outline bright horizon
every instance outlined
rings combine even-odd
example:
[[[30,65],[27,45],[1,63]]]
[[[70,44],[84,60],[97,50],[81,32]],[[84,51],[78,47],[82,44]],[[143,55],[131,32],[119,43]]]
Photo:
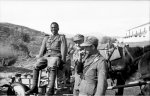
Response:
[[[58,22],[60,29],[59,33],[61,34],[65,34],[69,37],[79,33],[85,35],[93,35],[98,37],[103,36],[125,36],[127,31],[128,30],[134,27],[141,25],[145,23],[150,22],[150,1],[90,1],[92,0],[84,1],[85,0],[79,1],[59,1],[45,0],[41,1],[35,0],[30,1],[28,0],[22,0],[20,1],[16,0],[10,1],[12,0],[0,0],[0,22],[4,22],[11,23],[24,26],[40,31],[47,33],[51,33],[50,30],[50,26],[51,22]]]

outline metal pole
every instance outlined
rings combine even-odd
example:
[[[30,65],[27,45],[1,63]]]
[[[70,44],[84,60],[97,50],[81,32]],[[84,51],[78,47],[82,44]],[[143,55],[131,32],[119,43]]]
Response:
[[[124,87],[128,87],[139,86],[143,85],[150,84],[150,81],[141,81],[137,82],[132,82],[134,83],[130,82],[131,84],[122,85],[114,86],[110,86],[106,89],[109,90],[116,89]]]

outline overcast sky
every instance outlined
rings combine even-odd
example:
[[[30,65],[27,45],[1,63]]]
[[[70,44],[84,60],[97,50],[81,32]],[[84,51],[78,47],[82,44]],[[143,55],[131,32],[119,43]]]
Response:
[[[129,29],[148,22],[150,21],[150,1],[108,1],[94,1],[90,0],[86,1],[82,0],[82,1],[61,1],[39,0],[22,0],[20,1],[16,0],[10,1],[12,0],[0,0],[0,22],[6,22],[21,25],[35,29],[47,33],[51,33],[50,30],[50,23],[54,21],[59,23],[60,27],[60,31],[58,31],[62,34],[66,34],[68,36],[72,36],[76,34],[80,33],[84,35],[92,35],[99,36],[103,35],[112,36],[125,36],[127,31]]]

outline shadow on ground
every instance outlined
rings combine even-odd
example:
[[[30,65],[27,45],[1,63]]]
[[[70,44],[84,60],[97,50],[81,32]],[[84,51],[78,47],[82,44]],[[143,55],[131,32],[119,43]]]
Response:
[[[23,73],[28,72],[32,72],[32,70],[30,69],[28,69],[20,67],[9,66],[7,67],[0,67],[0,73],[3,72],[3,73],[6,72],[16,72]]]

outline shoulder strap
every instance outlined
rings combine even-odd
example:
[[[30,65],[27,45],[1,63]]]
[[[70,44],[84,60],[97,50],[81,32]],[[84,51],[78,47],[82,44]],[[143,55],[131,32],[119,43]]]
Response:
[[[63,34],[58,34],[61,36],[66,36]]]
[[[58,38],[60,38],[60,35],[56,36],[55,36],[53,40],[52,39],[51,44]]]
[[[90,67],[92,65],[99,60],[99,55],[96,55],[94,59],[93,58],[93,62],[90,62],[92,63],[87,66],[86,67],[83,72],[83,76],[85,74]]]
[[[60,38],[62,42],[62,38],[66,36],[63,34],[59,34],[59,38]]]

